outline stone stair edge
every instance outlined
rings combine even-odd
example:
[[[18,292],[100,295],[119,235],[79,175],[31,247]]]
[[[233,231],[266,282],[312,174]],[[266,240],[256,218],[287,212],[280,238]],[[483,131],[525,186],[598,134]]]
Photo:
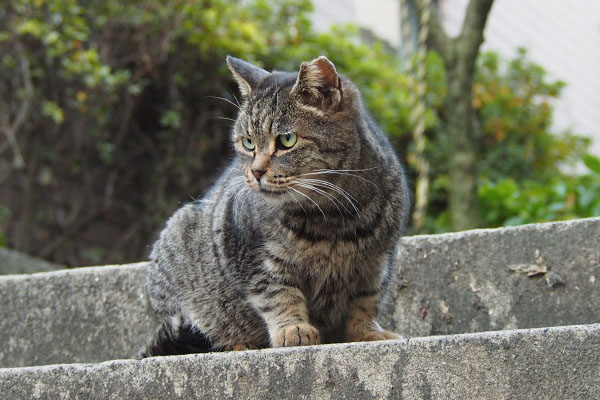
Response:
[[[12,274],[0,275],[0,282],[12,280],[12,281],[27,280],[34,278],[41,278],[39,279],[58,277],[65,275],[94,274],[94,273],[101,274],[105,274],[113,272],[119,272],[124,269],[133,270],[142,270],[147,268],[149,261],[139,261],[139,262],[120,264],[99,265],[93,266],[86,266],[71,268],[67,268],[54,271],[47,271],[24,274]]]
[[[400,241],[408,243],[415,241],[426,240],[430,240],[434,239],[438,241],[460,239],[491,234],[514,233],[525,232],[537,229],[550,230],[556,227],[570,227],[574,225],[593,223],[600,223],[600,217],[590,217],[586,218],[582,218],[556,221],[533,223],[520,225],[500,227],[490,228],[479,228],[462,231],[432,234],[423,234],[407,236],[402,237]]]
[[[549,230],[556,227],[570,227],[574,225],[600,222],[600,217],[585,218],[519,225],[493,228],[484,228],[455,232],[406,236],[402,237],[400,241],[405,244],[410,245],[420,241],[434,241],[438,242],[458,240],[463,240],[473,237],[494,234],[527,232],[529,230],[538,228]],[[54,277],[66,274],[79,274],[98,273],[105,274],[116,270],[131,269],[142,269],[147,268],[149,261],[145,260],[132,263],[102,265],[92,266],[84,266],[73,268],[69,268],[53,271],[47,271],[24,274],[12,274],[0,275],[0,283],[4,280],[17,280],[21,279],[25,280],[33,277],[37,278]]]
[[[94,363],[61,363],[36,366],[14,367],[0,367],[0,376],[18,373],[37,372],[48,372],[56,370],[96,370],[121,366],[138,363],[169,363],[189,360],[208,359],[215,361],[251,357],[267,358],[272,355],[291,356],[302,353],[329,352],[341,350],[361,350],[371,347],[388,347],[392,345],[403,347],[426,347],[441,344],[451,345],[458,343],[466,343],[497,342],[530,336],[558,335],[562,333],[571,333],[583,335],[591,334],[600,336],[600,322],[598,323],[521,329],[501,330],[445,335],[438,335],[415,337],[402,339],[367,342],[352,342],[327,344],[312,346],[302,346],[283,348],[272,348],[234,352],[220,352],[153,357],[141,360],[121,358]]]

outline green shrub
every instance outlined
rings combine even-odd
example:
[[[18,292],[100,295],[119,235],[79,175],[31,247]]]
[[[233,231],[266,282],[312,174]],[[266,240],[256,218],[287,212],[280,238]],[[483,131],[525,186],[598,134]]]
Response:
[[[596,216],[600,215],[600,159],[587,154],[584,158],[585,163],[588,168],[588,173],[576,176],[559,175],[542,182],[527,179],[519,182],[512,178],[503,178],[495,182],[487,181],[483,182],[479,189],[479,195],[481,206],[485,211],[484,216],[486,226],[504,226]]]

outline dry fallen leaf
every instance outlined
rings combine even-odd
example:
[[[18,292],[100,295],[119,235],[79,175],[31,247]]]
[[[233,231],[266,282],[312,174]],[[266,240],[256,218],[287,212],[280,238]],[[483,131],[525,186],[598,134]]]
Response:
[[[544,274],[548,272],[548,270],[545,264],[516,264],[508,267],[511,270],[520,273],[525,274],[529,277],[535,276],[540,274]]]

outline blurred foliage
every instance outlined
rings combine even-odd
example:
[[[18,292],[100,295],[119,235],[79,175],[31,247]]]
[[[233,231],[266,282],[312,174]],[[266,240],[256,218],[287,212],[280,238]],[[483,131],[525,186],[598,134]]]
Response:
[[[479,199],[484,226],[491,227],[600,215],[597,209],[586,199],[589,194],[580,186],[589,183],[600,184],[599,176],[593,173],[581,176],[571,176],[561,171],[568,169],[573,170],[582,159],[590,160],[591,156],[585,154],[591,140],[566,132],[556,132],[552,131],[553,100],[557,99],[565,85],[562,81],[551,81],[542,67],[528,60],[525,49],[519,49],[515,58],[508,61],[502,59],[494,52],[485,52],[479,55],[472,103],[477,115],[476,125],[478,132],[480,150],[479,171],[480,178]],[[427,226],[428,232],[446,232],[450,230],[449,216],[446,207],[448,184],[447,165],[450,155],[444,150],[449,148],[443,125],[439,124],[433,129],[428,154],[433,167],[431,193],[432,203],[429,212]],[[443,104],[437,109],[444,114]]]
[[[135,261],[146,257],[154,236],[177,205],[203,193],[230,157],[228,118],[234,118],[237,88],[224,64],[228,53],[269,69],[296,70],[301,62],[325,54],[360,87],[366,104],[404,158],[412,159],[409,96],[416,85],[400,60],[382,43],[374,42],[353,26],[339,26],[326,33],[315,33],[310,24],[311,1],[305,0],[169,0],[163,3],[144,0],[14,0],[0,10],[0,129],[4,132],[0,139],[0,242],[68,266]],[[551,132],[552,104],[565,84],[550,81],[542,68],[528,61],[524,50],[507,63],[491,52],[479,57],[473,105],[477,110],[481,133],[480,198],[486,225],[491,226],[598,214],[598,171],[572,178],[561,173],[561,166],[581,158],[587,142],[572,134]],[[443,116],[446,81],[443,63],[436,53],[426,55],[428,157],[432,165],[433,178],[427,231],[434,232],[449,230],[446,216],[448,147],[439,116]],[[16,162],[16,152],[22,152],[25,167]],[[5,141],[12,133],[16,142]]]
[[[512,178],[503,178],[495,182],[485,180],[479,189],[479,195],[487,226],[502,226],[576,218],[600,215],[600,159],[587,154],[584,159],[589,172],[585,174],[574,176],[568,176],[560,175],[552,177],[543,182],[528,179],[518,182]]]
[[[558,173],[561,165],[578,160],[588,145],[586,140],[568,133],[556,134],[551,131],[552,115],[552,100],[558,98],[565,85],[562,81],[549,81],[546,72],[542,67],[527,60],[525,49],[519,49],[516,59],[511,60],[503,69],[499,55],[487,52],[480,55],[473,101],[473,106],[477,111],[482,127],[483,141],[481,173],[484,177],[494,180],[509,176],[519,179],[531,178],[536,179],[545,179]]]

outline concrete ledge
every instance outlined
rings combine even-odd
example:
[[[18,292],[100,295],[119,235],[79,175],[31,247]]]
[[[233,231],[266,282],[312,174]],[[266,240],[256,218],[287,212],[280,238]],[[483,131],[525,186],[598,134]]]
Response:
[[[15,367],[70,362],[95,362],[130,357],[143,345],[153,329],[153,321],[146,304],[145,281],[146,262],[124,266],[91,267],[28,275],[8,275],[0,278],[0,367]]]
[[[382,310],[384,325],[410,337],[509,329],[600,323],[600,217],[582,220],[449,234],[403,238],[398,257],[398,276],[400,281]],[[145,280],[145,262],[124,266],[93,267],[54,272],[0,277],[0,367],[16,367],[62,363],[97,362],[133,356],[152,333],[154,322],[146,307]],[[530,277],[520,271],[526,271],[521,266],[547,271]]]
[[[186,398],[207,399],[230,398],[257,399],[380,399],[384,398],[407,399],[596,399],[600,398],[600,324],[529,330],[518,330],[381,342],[315,346],[303,348],[275,349],[234,353],[221,353],[107,362],[99,364],[78,364],[6,369],[0,369],[0,391],[4,398],[17,399],[161,398],[168,399]]]
[[[22,274],[40,272],[52,271],[65,268],[65,266],[57,264],[41,259],[10,249],[4,247],[0,247],[0,275],[13,274]]]
[[[398,283],[382,312],[385,324],[410,337],[510,329],[600,323],[600,217],[561,222],[529,225],[508,228],[468,231],[457,233],[403,238],[398,257]]]

